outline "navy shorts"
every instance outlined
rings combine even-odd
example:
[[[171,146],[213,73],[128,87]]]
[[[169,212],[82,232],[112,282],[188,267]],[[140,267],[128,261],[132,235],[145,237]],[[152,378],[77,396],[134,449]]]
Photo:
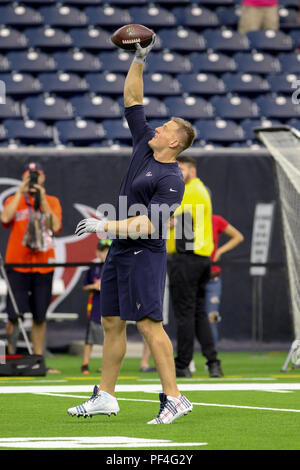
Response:
[[[120,316],[121,320],[138,321],[148,317],[156,321],[162,321],[163,302],[166,276],[166,252],[154,252],[146,248],[140,247],[129,249],[123,252],[116,252],[112,244],[102,272],[101,287],[101,310],[102,316]]]

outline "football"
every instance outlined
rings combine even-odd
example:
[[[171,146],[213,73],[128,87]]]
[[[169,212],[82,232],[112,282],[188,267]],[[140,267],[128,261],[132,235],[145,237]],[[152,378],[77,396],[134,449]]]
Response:
[[[136,49],[135,44],[139,43],[143,47],[147,47],[151,42],[154,32],[148,28],[142,25],[136,24],[130,24],[122,27],[117,30],[111,37],[111,41],[118,47],[124,49],[128,51],[135,51]]]

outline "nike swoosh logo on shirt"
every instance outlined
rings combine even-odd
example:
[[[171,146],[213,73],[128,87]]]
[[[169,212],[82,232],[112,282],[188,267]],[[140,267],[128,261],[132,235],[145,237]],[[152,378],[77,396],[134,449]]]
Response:
[[[135,255],[143,251],[144,250],[138,250],[140,251],[135,251],[134,254]]]
[[[178,192],[178,191],[171,188],[170,187],[170,191],[173,192]]]

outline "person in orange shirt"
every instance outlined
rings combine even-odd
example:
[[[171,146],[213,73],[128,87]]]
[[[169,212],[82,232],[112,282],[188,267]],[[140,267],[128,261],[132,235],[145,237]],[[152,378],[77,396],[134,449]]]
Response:
[[[61,206],[58,198],[46,194],[44,185],[46,177],[41,165],[36,162],[31,162],[25,166],[22,178],[22,182],[16,193],[6,199],[1,215],[1,220],[3,227],[11,229],[6,252],[5,263],[51,263],[55,258],[55,253],[53,245],[53,234],[61,231],[62,225],[62,215]],[[33,322],[31,336],[34,354],[43,355],[46,327],[46,313],[51,300],[52,282],[54,268],[49,265],[49,267],[16,267],[6,272],[20,313],[31,312],[33,316]],[[15,351],[18,334],[17,317],[10,299],[8,295],[7,302],[8,321],[7,325],[8,353],[12,355]]]

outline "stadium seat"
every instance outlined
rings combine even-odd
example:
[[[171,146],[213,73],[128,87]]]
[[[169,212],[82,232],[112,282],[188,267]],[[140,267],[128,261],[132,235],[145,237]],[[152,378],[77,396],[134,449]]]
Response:
[[[217,73],[222,73],[235,71],[237,68],[234,59],[227,55],[221,53],[209,52],[200,53],[194,52],[189,55],[189,58],[194,72]]]
[[[212,49],[215,51],[231,51],[229,52],[245,51],[249,50],[249,42],[247,36],[239,34],[239,33],[231,29],[216,29],[218,30],[211,29],[207,29],[202,32],[204,38],[205,38],[208,49]]]
[[[7,56],[0,54],[0,72],[7,72],[11,70],[12,69],[11,64],[8,59]]]
[[[280,63],[277,57],[266,53],[254,51],[255,52],[243,53],[236,53],[233,57],[237,65],[239,71],[241,72],[259,74],[279,73],[281,69]]]
[[[169,112],[169,116],[179,116],[185,119],[206,119],[210,118],[214,116],[213,109],[212,105],[207,101],[199,97],[190,96],[186,97],[178,97],[168,97],[163,100]]]
[[[99,5],[103,3],[103,0],[67,0],[63,3],[69,4],[73,4],[78,6],[79,7],[84,7],[88,5]],[[51,3],[56,2],[56,0],[51,0]],[[112,3],[112,0],[110,0],[110,3]],[[45,0],[44,0],[45,2],[47,1]],[[31,0],[27,0],[29,1]]]
[[[299,7],[299,1],[297,0],[280,0],[280,5],[281,5],[286,8],[291,8],[289,7],[294,8],[292,7],[297,8]]]
[[[54,96],[44,96],[43,95],[36,97],[29,97],[23,100],[24,105],[24,109],[26,114],[30,119],[39,120],[50,121],[54,121],[68,119],[72,119],[74,116],[72,105],[66,100],[62,98]]]
[[[240,142],[245,141],[245,136],[242,127],[233,121],[229,120],[215,119],[217,120],[207,120],[198,120],[193,123],[198,133],[198,138],[202,139],[207,142],[225,143],[236,142]]]
[[[61,72],[56,72],[52,73],[43,73],[38,75],[38,78],[43,87],[43,91],[49,93],[64,94],[71,93],[82,93],[88,91],[88,86],[87,82],[78,75],[73,73]]]
[[[84,96],[75,96],[70,99],[70,101],[74,109],[77,116],[82,118],[93,119],[117,118],[121,117],[121,109],[118,103],[113,99],[109,97],[97,95],[86,95]]]
[[[134,23],[126,8],[124,9],[107,4],[100,6],[90,6],[85,8],[85,12],[87,16],[89,25],[97,25],[105,27],[118,26]]]
[[[36,121],[32,120],[14,119],[8,119],[3,121],[3,125],[7,131],[7,138],[20,140],[21,143],[26,143],[26,144],[44,141],[52,141],[53,139],[52,129],[43,122]]]
[[[46,71],[52,71],[56,69],[56,65],[54,59],[49,55],[40,51],[31,49],[33,50],[11,52],[7,53],[7,58],[10,64],[11,69],[15,71],[35,73]]]
[[[247,33],[247,37],[248,37],[251,48],[262,51],[270,51],[275,52],[288,51],[292,50],[293,46],[293,41],[289,34],[286,34],[281,31],[268,30],[254,31]]]
[[[237,5],[233,7],[220,7],[216,9],[216,14],[218,18],[220,25],[226,26],[227,27],[232,27],[236,29],[240,18],[241,12],[241,10],[240,5]]]
[[[78,145],[87,145],[88,143],[101,141],[105,136],[105,132],[101,124],[91,120],[75,119],[77,120],[61,121],[55,121],[55,127],[58,133],[58,137],[61,143],[65,145],[75,144]]]
[[[69,33],[72,39],[74,46],[80,49],[96,49],[97,52],[102,49],[115,49],[114,44],[110,40],[110,34],[106,31],[102,29],[91,26],[87,28],[73,28],[69,29]]]
[[[54,3],[56,3],[56,0],[22,0],[22,3],[25,4],[29,4],[37,6],[39,6]]]
[[[15,72],[10,73],[4,73],[0,74],[0,79],[5,83],[6,89],[6,93],[9,95],[28,95],[40,93],[42,90],[41,84],[38,79],[34,78],[31,74]]]
[[[244,131],[244,133],[246,140],[255,141],[256,137],[253,131],[254,127],[260,127],[269,128],[269,127],[281,125],[280,121],[275,120],[263,119],[257,119],[249,120],[251,119],[248,119],[241,121],[240,124]]]
[[[262,96],[256,99],[256,102],[259,107],[260,111],[260,115],[267,118],[281,119],[298,118],[300,115],[300,109],[299,105],[293,103],[291,97],[288,97],[280,95],[265,95],[267,96]]]
[[[263,78],[259,75],[246,73],[227,73],[221,76],[225,84],[228,92],[235,93],[241,93],[250,94],[257,93],[255,94],[269,92],[270,88],[268,81]]]
[[[0,118],[1,120],[6,119],[11,119],[18,118],[22,115],[21,114],[19,103],[8,96],[6,96],[6,98],[5,103],[1,103],[0,106]]]
[[[121,120],[114,120],[106,119],[101,122],[105,131],[105,137],[114,141],[116,140],[125,141],[123,140],[130,142],[132,138],[131,135],[128,125],[127,121],[125,119]]]
[[[188,28],[184,28],[180,26],[181,27],[167,29],[165,28],[158,31],[158,35],[160,39],[162,48],[169,49],[171,46],[173,51],[202,51],[206,50],[206,44],[204,39],[201,35],[194,31]]]
[[[48,26],[32,28],[27,28],[23,31],[28,39],[28,44],[30,47],[41,48],[55,48],[57,49],[62,48],[66,48],[72,46],[72,40],[69,34],[61,29],[55,28]]]
[[[284,71],[288,71],[290,73],[300,73],[300,52],[296,53],[294,52],[290,52],[292,53],[281,53],[277,56],[279,61],[281,65],[281,69],[284,73]]]
[[[101,52],[98,56],[102,66],[103,70],[108,70],[111,72],[122,72],[127,73],[133,59],[133,54],[124,50],[118,49],[115,51],[107,51]]]
[[[151,74],[147,73],[149,74],[144,74],[144,89],[145,95],[177,95],[181,93],[180,85],[178,81],[169,74],[165,74],[155,73]]]
[[[298,78],[296,74],[287,73],[285,74],[273,75],[273,74],[266,77],[270,85],[271,92],[274,92],[279,94],[282,93],[286,93],[291,94],[292,90],[296,88],[298,88],[298,86],[296,82]]]
[[[177,21],[175,15],[169,10],[157,4],[151,3],[147,6],[136,6],[129,8],[129,12],[131,16],[134,23],[142,24],[150,28],[155,27],[169,27],[177,25]]]
[[[143,100],[143,104],[145,108],[145,111],[147,118],[151,119],[156,118],[165,118],[165,120],[169,117],[167,108],[165,104],[163,101],[157,98],[153,97],[149,97],[145,96]]]
[[[279,9],[280,30],[281,29],[286,30],[288,30],[291,28],[297,28],[298,26],[298,9],[300,8],[295,9],[291,8],[288,9],[284,7],[280,8]]]
[[[189,27],[206,28],[215,27],[219,25],[219,21],[217,15],[211,10],[205,7],[201,7],[197,4],[193,4],[185,7],[177,7],[172,10],[177,20],[178,24]]]
[[[166,119],[150,119],[152,118],[148,119],[148,123],[153,129],[157,129],[156,128],[160,127],[166,123]]]
[[[185,73],[191,71],[191,65],[190,61],[188,57],[182,54],[171,51],[164,51],[159,53],[153,52],[147,59],[146,65],[148,70],[152,72],[162,72],[174,74],[181,73]]]
[[[206,5],[208,4],[212,6],[213,7],[225,5],[223,6],[233,6],[235,1],[236,0],[198,0],[197,3]],[[239,1],[241,0],[237,0]]]
[[[297,29],[295,30],[290,30],[288,33],[290,37],[291,37],[293,41],[293,46],[295,50],[297,47],[298,51],[300,46],[300,41],[299,30]]]
[[[113,5],[115,4],[118,5],[123,5],[127,7],[131,5],[137,5],[137,4],[141,6],[147,4],[148,2],[148,0],[109,0],[109,3]],[[101,0],[101,3],[103,3],[103,0]],[[164,3],[162,2],[161,2],[159,3]],[[186,0],[182,0],[184,1]]]
[[[88,72],[97,72],[101,70],[101,63],[98,57],[85,51],[81,51],[77,49],[72,50],[57,52],[53,54],[53,58],[57,66],[58,70],[63,70],[63,71],[83,73]]]
[[[291,119],[287,121],[286,120],[285,124],[294,128],[298,130],[299,132],[300,130],[300,119]]]
[[[67,27],[77,27],[84,26],[88,24],[88,20],[84,12],[75,7],[69,5],[55,4],[57,5],[45,6],[40,8],[40,12],[44,19],[44,24],[62,28]]]
[[[186,74],[188,73],[176,75],[178,80],[184,93],[195,94],[208,95],[223,94],[227,91],[224,83],[222,79],[213,74],[200,73],[196,74]]]
[[[27,48],[28,43],[27,38],[24,34],[15,29],[8,27],[4,26],[0,26],[0,49],[1,51],[8,50],[14,50],[23,49]]]
[[[95,93],[106,94],[123,94],[125,78],[125,75],[118,73],[103,72],[105,73],[89,73],[85,74],[85,78],[89,86],[90,91]]]
[[[215,111],[215,116],[219,117],[223,119],[236,120],[240,120],[248,118],[255,118],[259,116],[259,111],[258,107],[255,102],[254,102],[248,98],[239,96],[228,96],[224,97],[215,97],[210,100],[210,102],[213,106]]]
[[[41,15],[37,10],[25,5],[22,5],[13,3],[8,5],[0,6],[0,12],[1,24],[7,25],[24,27],[27,26],[41,25],[43,23],[43,19]]]

